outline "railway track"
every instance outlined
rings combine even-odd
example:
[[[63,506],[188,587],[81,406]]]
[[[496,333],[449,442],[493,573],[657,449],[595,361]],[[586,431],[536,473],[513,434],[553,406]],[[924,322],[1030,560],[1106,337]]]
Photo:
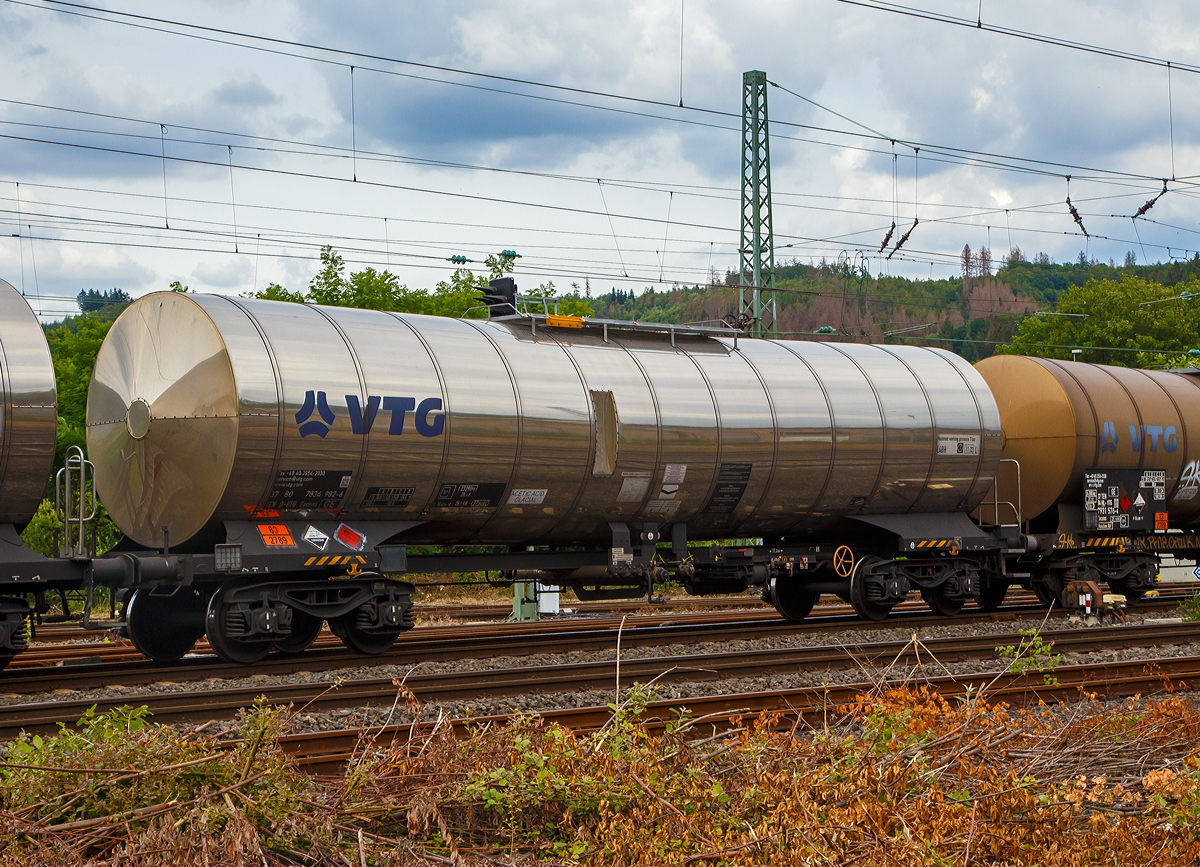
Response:
[[[191,681],[262,674],[280,676],[302,671],[326,671],[340,668],[403,664],[493,656],[517,656],[548,652],[594,651],[614,648],[620,618],[595,618],[585,620],[543,621],[536,624],[507,623],[462,627],[419,627],[408,633],[391,651],[376,657],[364,657],[346,650],[336,638],[326,632],[311,649],[298,656],[275,654],[249,668],[233,667],[217,659],[202,642],[196,653],[174,664],[157,664],[141,656],[129,643],[82,645],[36,646],[15,659],[0,677],[0,692],[23,693],[87,689],[102,685],[134,686],[164,681]],[[849,629],[869,631],[881,628],[915,628],[952,622],[929,613],[923,603],[905,603],[908,607],[883,622],[865,621],[850,613],[816,614],[797,624],[757,611],[704,612],[629,618],[621,632],[624,647],[725,641],[764,636]],[[973,611],[958,616],[957,622],[997,622],[1046,614],[1040,605],[1012,605],[993,612]],[[1140,602],[1136,610],[1142,614],[1173,610],[1178,602],[1170,598]],[[829,606],[829,612],[848,610],[848,606]]]
[[[391,677],[358,679],[342,682],[287,683],[158,693],[133,697],[112,696],[99,699],[69,699],[8,705],[0,722],[0,738],[11,738],[21,731],[38,732],[55,731],[59,722],[78,718],[94,705],[99,713],[128,704],[147,705],[159,723],[229,718],[261,696],[273,704],[293,704],[317,713],[348,707],[391,705],[397,692]],[[919,661],[923,652],[943,662],[994,657],[996,646],[1020,643],[1021,635],[991,635],[962,638],[928,639],[918,647],[909,642],[882,642],[854,646],[817,646],[621,660],[621,683],[702,681],[751,676]],[[535,692],[552,693],[614,688],[618,669],[615,659],[558,665],[414,674],[405,679],[408,686],[421,700],[442,702],[511,696]],[[1043,632],[1043,639],[1054,644],[1056,652],[1124,648],[1200,642],[1200,623],[1119,626],[1100,630],[1075,629]]]
[[[1200,655],[1115,663],[1109,662],[1058,667],[1054,673],[1056,684],[1047,684],[1042,674],[1003,674],[998,671],[921,679],[921,686],[947,697],[961,697],[971,688],[992,703],[1003,702],[1015,707],[1037,703],[1078,699],[1082,691],[1108,699],[1165,692],[1168,681],[1175,692],[1200,679]],[[728,729],[738,720],[764,713],[778,715],[776,728],[787,730],[796,725],[816,727],[838,720],[838,708],[879,689],[878,682],[865,682],[686,698],[649,703],[641,720],[650,731],[661,731],[668,722],[677,721],[680,710],[685,708],[692,719],[703,720],[703,730],[717,732]],[[404,725],[297,733],[280,737],[280,745],[304,771],[315,774],[339,774],[365,736],[378,745],[401,744],[429,729]],[[542,720],[581,732],[595,731],[607,723],[613,714],[609,706],[597,706],[540,711]],[[504,725],[510,717],[501,715],[454,719],[448,722],[460,737],[487,725]]]
[[[770,605],[755,595],[666,599],[650,602],[643,600],[596,602],[576,602],[563,606],[563,611],[578,616],[672,613],[734,610],[738,609],[773,610]],[[491,620],[503,620],[512,613],[512,604],[445,604],[431,605],[415,604],[414,615],[418,620],[486,621]],[[49,623],[37,625],[32,640],[35,644],[90,640],[98,641],[105,632],[98,630],[86,630],[74,622],[64,623]],[[1031,594],[1027,594],[1029,602],[1035,598]]]
[[[743,609],[774,615],[772,606],[753,595],[670,599],[651,602],[640,600],[609,602],[579,602],[563,607],[564,617],[600,617],[605,615],[668,616],[685,613],[725,612]],[[511,613],[511,606],[498,604],[422,605],[413,606],[416,620],[490,621],[503,620]],[[37,625],[32,640],[33,645],[83,641],[99,644],[106,632],[100,630],[86,630],[72,622]],[[1034,594],[1020,589],[1009,591],[1007,605],[1040,605]],[[850,606],[829,599],[815,607],[816,612],[852,613]],[[897,605],[897,611],[913,604],[924,607],[924,603],[914,602]],[[1185,599],[1187,594],[1162,594],[1171,598]],[[557,617],[544,622],[559,622]]]

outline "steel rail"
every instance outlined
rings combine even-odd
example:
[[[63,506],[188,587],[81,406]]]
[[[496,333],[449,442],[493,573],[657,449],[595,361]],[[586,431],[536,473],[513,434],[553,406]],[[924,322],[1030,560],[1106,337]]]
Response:
[[[31,732],[54,731],[60,722],[74,720],[94,706],[99,713],[130,704],[148,706],[158,723],[229,717],[261,696],[273,704],[293,704],[317,713],[340,708],[387,705],[395,701],[396,689],[391,677],[297,684],[288,683],[127,696],[8,704],[0,721],[0,738],[11,738],[23,730]],[[1020,644],[1020,634],[993,634],[963,638],[930,639],[919,642],[885,642],[848,647],[831,645],[707,654],[624,659],[620,662],[622,683],[703,681],[729,678],[872,666],[893,661],[907,664],[934,658],[943,662],[995,656],[997,646]],[[423,701],[473,700],[543,692],[552,693],[616,687],[616,659],[572,664],[411,674],[405,684]],[[1200,642],[1200,623],[1117,626],[1105,629],[1071,629],[1043,632],[1043,640],[1054,644],[1055,651],[1078,651]]]
[[[695,613],[741,609],[770,610],[771,606],[757,596],[744,595],[729,597],[703,597],[680,599],[666,599],[650,602],[639,600],[608,602],[575,602],[561,607],[578,615],[628,614],[649,615],[684,612]],[[416,619],[487,620],[504,619],[512,613],[512,604],[442,604],[426,605],[417,603],[412,607]],[[95,639],[99,633],[93,630],[86,630],[71,621],[64,623],[49,623],[37,625],[32,639],[33,643],[72,641],[90,638]],[[1016,592],[1011,597],[1016,602]]]
[[[147,660],[127,643],[32,648],[16,658],[0,678],[0,692],[26,693],[59,689],[89,689],[101,684],[132,686],[163,681],[190,681],[261,674],[284,675],[300,671],[325,671],[348,667],[366,667],[482,657],[531,655],[536,653],[600,650],[613,647],[620,622],[617,618],[570,621],[543,621],[536,624],[509,623],[460,627],[416,627],[388,652],[372,658],[348,651],[335,637],[325,632],[314,646],[300,655],[275,654],[256,664],[242,668],[222,662],[211,655],[206,643],[197,646],[197,653],[170,665]],[[950,619],[930,614],[919,602],[913,608],[884,621],[865,621],[855,615],[827,614],[811,616],[802,622],[789,622],[760,611],[680,613],[669,617],[628,618],[623,629],[623,645],[629,647],[739,640],[769,635],[841,630],[875,631],[881,628],[915,628],[961,622],[999,622],[1026,617],[1043,617],[1047,610],[1040,605],[1008,606],[993,612],[971,611]],[[1137,604],[1137,612],[1172,610],[1176,603],[1157,600]],[[1057,619],[1067,615],[1058,609],[1051,615]]]
[[[537,622],[560,622],[569,617],[595,618],[607,615],[616,617],[620,615],[646,617],[714,613],[742,609],[755,611],[761,616],[774,616],[772,606],[753,596],[687,599],[670,599],[657,602],[636,601],[624,602],[581,602],[563,607],[564,615]],[[511,605],[470,604],[425,606],[418,604],[414,606],[414,616],[419,622],[423,618],[434,619],[502,621],[512,613]],[[83,629],[72,622],[37,625],[31,640],[33,645],[95,639],[105,633]],[[1031,592],[1017,588],[1008,592],[1007,605],[1042,605]],[[815,612],[853,614],[852,607],[830,598],[817,604]],[[896,610],[903,611],[915,607],[928,610],[924,603],[914,599],[896,606]],[[1164,598],[1186,599],[1188,594],[1162,594]]]
[[[917,682],[929,691],[949,698],[966,696],[969,691],[991,703],[1004,702],[1012,706],[1078,699],[1086,694],[1112,698],[1186,690],[1188,684],[1175,679],[1200,677],[1200,655],[1114,663],[1106,662],[1057,667],[1049,684],[1041,673],[1017,674],[992,671],[962,675],[924,678]],[[658,732],[685,712],[693,720],[703,720],[702,731],[716,733],[758,714],[775,715],[774,729],[812,728],[837,723],[844,717],[843,709],[860,697],[878,693],[881,686],[899,686],[897,682],[863,681],[854,683],[674,699],[649,703],[640,721],[647,730]],[[383,748],[402,746],[411,738],[422,738],[430,732],[429,723],[295,733],[280,737],[279,744],[303,770],[315,774],[339,774],[365,740]],[[607,705],[542,711],[542,721],[581,732],[595,731],[609,722],[613,712]],[[451,719],[448,724],[462,738],[489,726],[506,724],[512,717],[504,715]]]

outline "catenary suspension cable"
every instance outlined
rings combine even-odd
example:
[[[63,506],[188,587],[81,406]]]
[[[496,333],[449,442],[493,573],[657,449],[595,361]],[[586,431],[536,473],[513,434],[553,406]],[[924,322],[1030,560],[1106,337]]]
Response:
[[[24,0],[3,0],[11,4],[84,17],[109,23],[133,26],[154,31],[313,61],[348,66],[350,61],[335,61],[206,36],[151,26],[139,22],[150,22],[198,31],[333,54],[348,58],[359,58],[502,82],[677,110],[679,107],[665,101],[456,68],[325,46],[165,19],[57,0],[48,0],[44,5]],[[916,141],[901,141],[906,147],[921,147],[928,152],[943,151],[992,159],[1005,159],[1055,167],[1078,175],[1080,171],[1092,171],[1117,176],[1149,178],[1113,170],[1106,170],[1005,155]],[[845,135],[860,136],[886,141],[887,137],[819,127],[776,119],[773,124]],[[740,121],[740,114],[695,106],[685,106],[683,110]],[[408,75],[397,71],[358,66],[373,72],[392,75]],[[601,110],[624,110],[587,103],[577,103],[582,107]],[[543,96],[512,91],[497,91],[511,95],[547,99]],[[654,119],[698,123],[682,118],[656,115]],[[430,78],[437,83],[459,85],[464,83]],[[735,127],[719,127],[736,133]]]
[[[1036,42],[1138,63],[1164,67],[1170,63],[1177,69],[1191,73],[1200,73],[1200,66],[1180,63],[1127,51],[1099,46],[997,25],[984,24],[980,21],[972,22],[968,19],[880,0],[838,0],[847,4],[941,23],[950,24]]]

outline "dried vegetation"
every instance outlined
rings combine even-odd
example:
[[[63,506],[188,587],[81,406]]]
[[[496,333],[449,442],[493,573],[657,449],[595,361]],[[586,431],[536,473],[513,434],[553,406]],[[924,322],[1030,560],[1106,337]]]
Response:
[[[1200,769],[1196,757],[1200,716],[1188,695],[1174,694],[1110,705],[1085,696],[1073,704],[1016,709],[990,704],[980,695],[950,700],[916,688],[881,691],[808,726],[766,717],[738,722],[732,731],[715,732],[709,722],[681,715],[664,726],[646,721],[647,690],[633,689],[600,732],[581,736],[527,715],[463,736],[441,718],[401,741],[364,737],[344,777],[315,779],[297,771],[278,746],[288,718],[281,710],[259,707],[246,712],[243,743],[232,750],[149,723],[135,710],[88,718],[57,736],[8,744],[0,773],[0,865],[379,865],[383,864],[824,865],[1065,865],[1193,864],[1200,861]]]

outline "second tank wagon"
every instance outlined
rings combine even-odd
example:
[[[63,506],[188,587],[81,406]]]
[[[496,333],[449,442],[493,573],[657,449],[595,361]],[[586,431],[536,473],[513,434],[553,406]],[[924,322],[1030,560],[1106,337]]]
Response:
[[[1059,505],[1084,511],[1079,529],[1112,521],[1100,521],[1094,493],[1100,474],[1116,477],[1132,474],[1138,478],[1128,492],[1133,503],[1144,486],[1142,509],[1132,509],[1135,526],[1130,527],[1127,507],[1125,521],[1098,530],[1154,529],[1155,514],[1160,524],[1181,528],[1200,520],[1200,371],[1146,370],[1000,354],[979,362],[977,367],[998,402],[1005,436],[998,492],[989,492],[980,510],[986,520],[995,520],[993,502],[997,498],[1010,504],[999,509],[998,522],[1011,521],[1018,503],[1024,519],[1039,519],[1043,533],[1056,529],[1067,517],[1052,509]],[[1020,465],[1020,485],[1014,470]]]

